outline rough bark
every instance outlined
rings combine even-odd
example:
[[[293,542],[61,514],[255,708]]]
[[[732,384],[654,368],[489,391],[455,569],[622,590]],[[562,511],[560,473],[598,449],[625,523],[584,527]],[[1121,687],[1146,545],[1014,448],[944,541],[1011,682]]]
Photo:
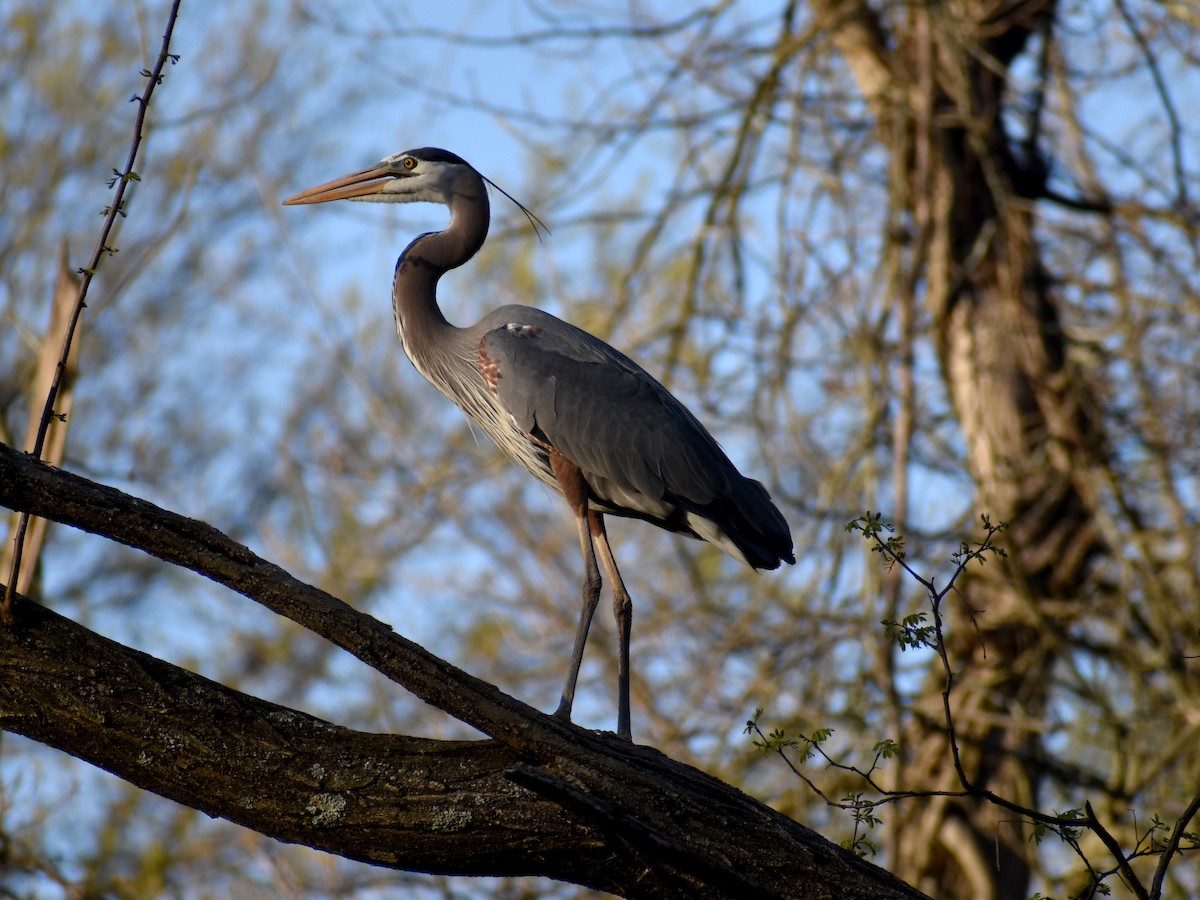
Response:
[[[914,3],[888,9],[887,19],[869,3],[820,2],[827,27],[876,117],[878,132],[892,155],[892,190],[908,213],[915,262],[911,282],[923,285],[945,381],[963,434],[979,510],[1009,524],[1007,562],[975,570],[961,586],[979,629],[965,622],[947,638],[956,671],[955,717],[966,773],[971,782],[1027,806],[1036,806],[1040,782],[1038,741],[1052,670],[1095,557],[1104,551],[1088,476],[1106,441],[1092,411],[1088,379],[1070,363],[1056,298],[1035,244],[1034,202],[1044,188],[1044,167],[1036,157],[1017,161],[1002,113],[1008,67],[1039,29],[1050,29],[1056,9],[1054,1],[1014,2]],[[980,898],[1027,896],[1034,848],[1021,822],[985,802],[946,799],[907,808],[892,831],[893,870],[933,895]],[[932,672],[906,741],[903,788],[915,791],[958,788],[949,757],[941,712],[942,676]]]
[[[67,262],[67,248],[64,242],[59,260],[54,289],[51,297],[49,322],[39,348],[32,378],[27,393],[29,405],[23,447],[29,453],[35,449],[40,422],[70,324],[79,288],[78,279]],[[78,373],[78,358],[81,341],[80,330],[77,325],[75,338],[69,349],[53,412],[57,418],[50,420],[40,457],[55,465],[60,465],[64,457],[67,433],[74,396],[74,383]],[[15,584],[17,592],[36,595],[35,577],[39,570],[40,551],[46,534],[46,521],[34,519],[28,522],[23,545],[23,560]],[[0,551],[0,572],[11,573],[16,543],[10,541]],[[20,514],[13,514],[9,534],[15,533],[19,527]]]
[[[494,738],[481,742],[445,742],[359,733],[242,694],[109,640],[22,598],[13,628],[0,630],[0,726],[71,753],[148,790],[268,835],[376,864],[419,871],[483,875],[540,874],[633,897],[921,897],[894,877],[721,782],[652,750],[548,717],[444,662],[331,596],[298,581],[209,526],[42,463],[0,444],[0,504],[99,534],[199,572],[328,638],[425,700]]]

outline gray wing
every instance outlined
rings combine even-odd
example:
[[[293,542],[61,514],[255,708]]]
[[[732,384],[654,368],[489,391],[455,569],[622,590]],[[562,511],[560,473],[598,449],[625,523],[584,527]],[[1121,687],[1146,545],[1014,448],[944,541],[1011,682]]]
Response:
[[[733,542],[750,565],[773,568],[792,555],[790,531],[762,485],[741,475],[700,422],[664,387],[629,358],[597,338],[546,313],[528,308],[507,308],[492,314],[508,320],[484,333],[479,348],[493,368],[492,390],[524,432],[547,444],[580,467],[598,506],[608,512],[650,519],[668,529],[711,538],[696,529],[690,513],[708,520]]]

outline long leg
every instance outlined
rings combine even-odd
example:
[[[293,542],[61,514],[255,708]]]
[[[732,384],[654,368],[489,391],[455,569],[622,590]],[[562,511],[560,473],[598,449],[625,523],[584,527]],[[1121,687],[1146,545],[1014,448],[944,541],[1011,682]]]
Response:
[[[613,593],[613,608],[619,635],[618,680],[618,735],[632,741],[630,706],[630,643],[632,612],[632,601],[624,585],[608,540],[602,514],[589,509],[588,516],[589,530],[598,548],[600,559],[609,578]]]
[[[576,516],[579,538],[584,561],[585,573],[582,594],[582,607],[567,677],[555,716],[569,721],[579,672],[590,626],[599,598],[602,585],[592,538],[587,507],[587,488],[581,472],[576,465],[553,450],[550,455],[551,466],[566,499]]]
[[[555,716],[570,720],[577,679],[591,622],[598,603],[602,584],[591,537],[584,517],[577,520],[585,566],[585,578],[583,586],[583,602],[567,677]]]

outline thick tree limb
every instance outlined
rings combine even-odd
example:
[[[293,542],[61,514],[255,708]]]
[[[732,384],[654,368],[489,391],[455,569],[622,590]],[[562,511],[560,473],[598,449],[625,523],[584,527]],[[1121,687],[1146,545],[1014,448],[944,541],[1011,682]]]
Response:
[[[425,700],[494,737],[494,741],[448,743],[357,733],[251,698],[105,639],[26,601],[18,605],[15,628],[0,631],[0,726],[70,752],[149,790],[276,837],[385,866],[426,871],[478,874],[542,874],[631,896],[917,897],[913,889],[714,778],[641,747],[548,717],[446,663],[365,614],[298,580],[209,526],[44,464],[0,444],[0,504],[93,532],[197,571],[324,636]]]
[[[238,692],[100,636],[38,605],[23,600],[17,607],[19,628],[0,629],[0,723],[4,728],[76,755],[142,788],[285,841],[302,843],[355,859],[418,870],[482,874],[529,871],[540,865],[556,877],[570,876],[579,845],[602,846],[602,833],[564,814],[558,806],[516,786],[508,774],[520,760],[495,741],[449,742],[355,732]],[[501,836],[508,839],[462,840],[463,834]]]

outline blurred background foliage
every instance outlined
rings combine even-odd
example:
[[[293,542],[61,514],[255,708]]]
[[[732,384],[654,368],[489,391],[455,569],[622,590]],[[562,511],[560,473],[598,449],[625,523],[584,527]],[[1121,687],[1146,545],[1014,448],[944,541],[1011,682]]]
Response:
[[[609,527],[634,600],[634,737],[732,782],[839,841],[853,830],[848,815],[827,808],[741,732],[754,709],[789,732],[835,728],[828,750],[852,762],[868,761],[875,740],[900,737],[931,682],[932,655],[888,645],[879,619],[921,609],[920,589],[884,568],[843,525],[869,508],[902,523],[912,565],[944,578],[952,549],[978,530],[981,502],[927,307],[900,308],[898,278],[916,272],[907,292],[922,297],[887,145],[843,58],[806,7],[723,2],[692,9],[568,0],[423,5],[257,1],[216,7],[185,3],[172,50],[181,55],[154,99],[138,181],[86,310],[65,466],[211,524],[463,667],[545,710],[554,707],[577,616],[578,548],[566,508],[481,441],[404,360],[391,323],[388,289],[395,256],[418,231],[440,227],[441,210],[280,209],[279,198],[407,147],[438,144],[461,154],[546,220],[554,234],[543,244],[499,196],[488,247],[440,287],[446,315],[461,324],[504,302],[537,304],[625,348],[691,406],[745,472],[765,482],[792,524],[799,563],[791,570],[754,576],[708,547],[619,520]],[[1044,808],[1074,806],[1083,783],[1098,810],[1173,818],[1200,780],[1198,519],[1200,282],[1197,228],[1200,21],[1188,3],[1078,1],[1058,4],[1053,40],[1014,60],[1005,115],[1014,139],[1028,137],[1034,104],[1045,106],[1034,143],[1053,164],[1046,181],[1056,194],[1105,198],[1107,212],[1036,203],[1036,243],[1055,290],[1072,360],[1089,375],[1109,444],[1091,479],[1108,554],[1074,596],[1068,651],[1056,655],[1036,729]],[[157,53],[166,4],[14,3],[0,16],[0,438],[18,444],[60,246],[81,266],[95,243],[110,173],[124,161],[142,69]],[[470,882],[381,871],[275,843],[144,794],[57,753],[6,734],[0,747],[2,888],[13,896],[382,896],[580,896],[581,891],[537,879]],[[448,736],[470,734],[309,634],[190,574],[88,536],[52,527],[40,574],[45,601],[102,633],[251,693],[357,728]],[[613,728],[615,636],[607,617],[598,617],[581,678],[577,722]],[[1079,862],[1051,842],[1030,850],[1034,889],[1071,892]],[[817,769],[831,797],[862,788]],[[910,14],[898,3],[886,15],[899,28]]]

